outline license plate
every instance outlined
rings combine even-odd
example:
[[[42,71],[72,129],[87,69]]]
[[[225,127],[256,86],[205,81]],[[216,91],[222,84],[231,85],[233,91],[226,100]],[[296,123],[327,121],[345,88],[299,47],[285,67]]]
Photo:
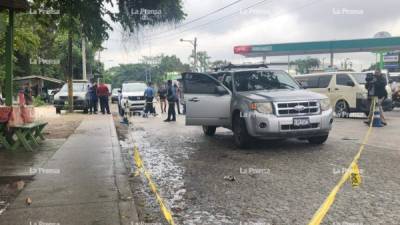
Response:
[[[296,127],[308,126],[310,123],[309,118],[293,118],[293,125]]]

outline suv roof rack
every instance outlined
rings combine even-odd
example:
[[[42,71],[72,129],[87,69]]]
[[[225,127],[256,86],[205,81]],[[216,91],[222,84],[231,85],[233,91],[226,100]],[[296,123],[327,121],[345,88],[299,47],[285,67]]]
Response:
[[[214,71],[225,70],[233,69],[246,68],[268,68],[267,64],[262,63],[260,64],[236,64],[228,63],[230,64],[219,67],[214,68]]]

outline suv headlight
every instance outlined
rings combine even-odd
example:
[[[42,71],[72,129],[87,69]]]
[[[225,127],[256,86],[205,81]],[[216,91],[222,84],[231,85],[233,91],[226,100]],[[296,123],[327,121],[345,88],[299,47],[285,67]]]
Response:
[[[328,98],[320,100],[320,106],[322,111],[325,111],[331,109],[331,107],[330,100]]]
[[[251,109],[255,110],[261,113],[268,114],[272,114],[273,112],[273,107],[271,102],[266,102],[264,103],[252,103],[251,105]]]

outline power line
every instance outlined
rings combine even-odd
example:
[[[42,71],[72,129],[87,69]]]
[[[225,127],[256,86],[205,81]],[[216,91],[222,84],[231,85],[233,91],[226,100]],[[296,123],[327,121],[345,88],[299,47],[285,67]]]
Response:
[[[147,40],[143,40],[144,42],[146,41],[150,41],[158,39],[165,38],[169,39],[176,38],[175,36],[186,32],[194,29],[206,26],[212,23],[218,23],[229,17],[234,15],[242,11],[243,10],[240,10],[233,13],[227,15],[218,19],[212,21],[196,26],[183,30],[180,32],[173,34],[171,35],[173,36],[166,36],[158,37]],[[322,2],[327,0],[313,0],[299,7],[292,8],[290,11],[297,11],[317,3]],[[264,0],[264,1],[259,2],[244,9],[245,10],[267,2],[266,1],[268,0]],[[289,11],[274,16],[274,18],[287,14]],[[273,18],[268,18],[271,19]]]
[[[172,35],[175,35],[183,33],[188,31],[191,30],[208,25],[212,23],[221,21],[225,19],[243,11],[254,7],[259,5],[263,5],[264,4],[269,2],[267,1],[273,1],[271,0],[262,0],[243,9],[241,9],[232,13],[229,14],[222,17],[197,26],[191,27],[174,34]],[[169,36],[159,36],[161,37],[149,38],[148,42],[149,41],[153,40],[167,37]]]
[[[236,1],[231,3],[223,7],[209,13],[192,20],[182,24],[178,26],[177,27],[177,28],[185,26],[189,24],[197,21],[207,17],[221,11],[225,9],[242,1],[243,0],[238,0]]]
[[[161,35],[166,33],[173,32],[175,30],[188,25],[190,24],[198,21],[212,15],[224,10],[225,9],[238,3],[244,0],[237,0],[233,2],[218,9],[210,12],[206,14],[195,19],[189,21],[185,23],[181,24],[177,26],[172,30],[170,30],[153,35],[147,35],[152,37]]]

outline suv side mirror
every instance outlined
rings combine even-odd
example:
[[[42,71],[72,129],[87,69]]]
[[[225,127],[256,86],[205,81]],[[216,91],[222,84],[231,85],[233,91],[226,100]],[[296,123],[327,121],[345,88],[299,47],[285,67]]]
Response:
[[[347,84],[349,86],[354,87],[355,85],[356,84],[352,81],[348,81]]]
[[[216,94],[223,95],[225,95],[229,93],[225,88],[219,85],[220,86],[216,86],[216,91],[215,89]]]

